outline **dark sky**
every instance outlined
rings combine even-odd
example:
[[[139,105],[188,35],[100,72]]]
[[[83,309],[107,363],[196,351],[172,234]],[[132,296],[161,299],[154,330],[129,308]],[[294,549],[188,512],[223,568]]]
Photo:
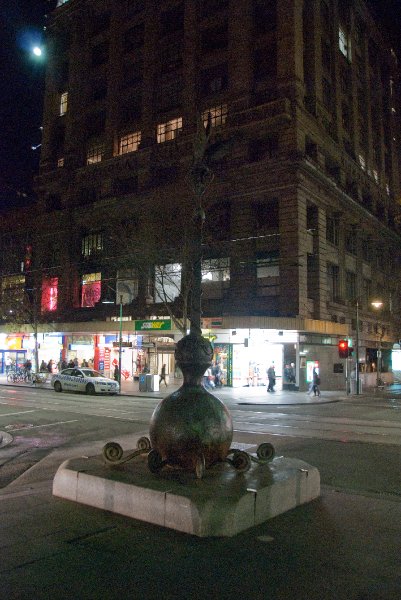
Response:
[[[30,50],[35,41],[39,41],[44,34],[43,29],[46,23],[45,14],[54,8],[57,0],[0,0],[0,126],[1,130],[0,141],[0,206],[13,191],[29,192],[33,176],[37,172],[40,148],[34,152],[30,147],[40,143],[41,137],[40,129],[44,80],[44,62],[34,60]],[[372,0],[372,4],[393,30],[395,42],[401,49],[401,0]]]

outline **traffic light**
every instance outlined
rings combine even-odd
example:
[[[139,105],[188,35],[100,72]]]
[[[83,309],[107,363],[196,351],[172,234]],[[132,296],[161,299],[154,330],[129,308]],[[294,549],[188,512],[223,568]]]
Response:
[[[345,340],[343,339],[339,341],[338,346],[339,357],[342,358],[347,358],[349,355],[349,351],[348,340]]]
[[[339,357],[342,358],[347,358],[353,354],[354,348],[349,346],[348,340],[344,340],[344,339],[339,341],[338,346]]]

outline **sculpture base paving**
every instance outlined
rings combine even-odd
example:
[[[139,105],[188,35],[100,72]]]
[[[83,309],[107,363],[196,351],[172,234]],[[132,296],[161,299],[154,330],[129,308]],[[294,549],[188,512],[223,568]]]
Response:
[[[264,465],[253,464],[249,472],[239,473],[227,463],[220,463],[207,470],[202,481],[183,471],[175,471],[167,467],[155,476],[148,471],[146,457],[141,456],[130,462],[114,466],[106,465],[101,456],[68,459],[59,468],[53,481],[53,495],[73,501],[201,537],[214,536],[231,536],[318,497],[320,493],[320,477],[317,469],[298,459],[279,457]]]

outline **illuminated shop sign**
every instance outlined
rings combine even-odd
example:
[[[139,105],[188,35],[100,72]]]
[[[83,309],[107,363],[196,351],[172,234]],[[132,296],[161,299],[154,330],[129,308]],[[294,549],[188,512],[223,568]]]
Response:
[[[167,330],[171,330],[171,319],[159,319],[155,320],[135,320],[135,331],[154,331]]]

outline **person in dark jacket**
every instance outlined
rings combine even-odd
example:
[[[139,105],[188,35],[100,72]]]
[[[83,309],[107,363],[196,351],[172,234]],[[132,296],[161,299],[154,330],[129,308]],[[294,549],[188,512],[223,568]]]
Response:
[[[275,392],[274,388],[276,381],[274,365],[272,364],[267,371],[268,381],[268,386],[267,391],[270,392]]]

